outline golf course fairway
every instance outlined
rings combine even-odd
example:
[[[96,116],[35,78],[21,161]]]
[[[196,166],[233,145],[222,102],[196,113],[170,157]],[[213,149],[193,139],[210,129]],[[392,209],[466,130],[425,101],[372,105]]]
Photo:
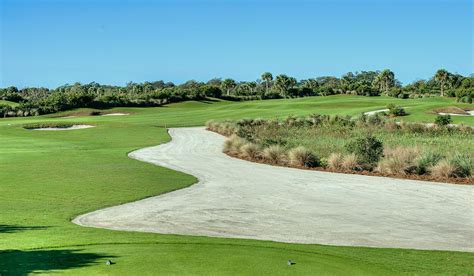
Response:
[[[70,112],[39,117],[0,119],[0,207],[2,211],[0,218],[0,275],[33,273],[108,274],[129,274],[152,275],[158,272],[166,274],[198,274],[215,275],[224,273],[247,275],[270,274],[274,275],[293,274],[350,274],[359,275],[404,274],[468,274],[474,272],[474,253],[391,249],[294,244],[240,239],[227,239],[119,231],[82,227],[71,223],[71,219],[80,214],[157,195],[190,186],[197,180],[192,176],[132,159],[126,156],[131,151],[168,142],[170,138],[165,129],[169,127],[201,126],[209,119],[234,119],[248,117],[271,118],[314,113],[354,115],[373,110],[383,109],[389,102],[403,105],[410,114],[402,120],[432,122],[436,116],[430,111],[440,107],[455,105],[454,100],[436,98],[405,100],[382,97],[331,96],[296,99],[243,102],[209,101],[201,102],[187,102],[154,108],[116,108],[108,111],[129,113],[129,116],[83,116],[65,118]],[[66,122],[89,124],[95,128],[70,131],[31,131],[23,128],[22,124],[41,122]],[[453,122],[474,125],[474,117],[456,117]],[[297,265],[287,266],[288,259],[294,260]],[[104,263],[109,259],[116,264],[109,266]],[[87,110],[74,110],[81,113]]]

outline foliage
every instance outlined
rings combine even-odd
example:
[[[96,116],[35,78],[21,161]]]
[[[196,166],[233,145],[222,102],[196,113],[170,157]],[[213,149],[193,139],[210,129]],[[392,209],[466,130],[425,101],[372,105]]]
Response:
[[[472,174],[474,167],[474,159],[470,156],[465,154],[461,154],[457,153],[458,154],[454,155],[450,162],[454,167],[453,175],[457,177],[470,177]]]
[[[446,126],[452,123],[452,119],[450,115],[438,115],[435,120],[435,124],[439,126]]]
[[[403,107],[396,105],[392,103],[392,104],[387,105],[388,113],[389,116],[392,117],[404,116],[407,115]]]
[[[358,138],[350,142],[346,146],[346,150],[350,153],[354,153],[358,157],[358,161],[364,166],[368,168],[374,167],[381,158],[383,154],[383,143],[375,137],[369,134],[364,137]]]

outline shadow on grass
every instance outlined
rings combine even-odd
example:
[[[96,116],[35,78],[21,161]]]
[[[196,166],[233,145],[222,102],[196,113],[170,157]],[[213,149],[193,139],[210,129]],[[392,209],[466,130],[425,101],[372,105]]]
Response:
[[[33,230],[41,230],[49,228],[49,226],[31,226],[13,225],[6,225],[0,224],[0,234],[9,233],[14,233],[22,231]]]
[[[65,249],[63,250],[30,250],[26,251],[16,250],[8,250],[0,251],[0,275],[26,275],[30,273],[49,273],[58,272],[55,270],[63,270],[90,266],[96,264],[100,261],[103,261],[105,266],[105,258],[111,258],[114,256],[92,253],[81,253],[81,250],[75,250]]]

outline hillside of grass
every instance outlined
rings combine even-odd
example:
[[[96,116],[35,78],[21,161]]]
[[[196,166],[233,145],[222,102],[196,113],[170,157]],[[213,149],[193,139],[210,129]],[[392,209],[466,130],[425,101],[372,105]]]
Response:
[[[474,270],[474,254],[470,253],[289,244],[263,241],[212,238],[117,231],[81,227],[70,223],[71,218],[79,214],[176,190],[193,184],[197,180],[192,176],[127,158],[127,153],[135,149],[167,142],[169,137],[164,127],[191,126],[202,125],[209,119],[237,119],[247,117],[263,117],[268,118],[315,113],[334,114],[354,114],[383,108],[391,101],[406,107],[411,114],[403,119],[433,121],[435,115],[428,113],[431,109],[454,104],[450,99],[403,100],[381,97],[334,96],[298,99],[245,102],[187,102],[156,108],[116,108],[108,111],[131,113],[129,116],[108,117],[88,116],[69,118],[57,118],[68,113],[45,117],[14,118],[0,119],[0,208],[2,212],[0,219],[0,274],[24,274],[36,272],[53,273],[57,272],[86,275],[97,274],[224,274],[240,274],[244,275],[267,274],[281,275],[290,273],[309,274],[384,274],[407,273],[430,274],[436,273],[465,274]],[[21,125],[38,122],[70,122],[95,124],[95,128],[71,131],[53,132],[26,130]],[[474,125],[472,118],[454,118],[459,122]],[[289,258],[298,263],[292,267],[286,264]],[[107,258],[117,263],[110,266],[104,265]]]
[[[18,103],[4,100],[0,100],[0,105],[7,105],[12,106],[16,106],[20,105]]]

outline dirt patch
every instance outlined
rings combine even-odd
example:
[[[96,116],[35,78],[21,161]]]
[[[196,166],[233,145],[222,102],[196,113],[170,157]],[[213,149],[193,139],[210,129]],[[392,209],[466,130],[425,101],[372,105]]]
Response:
[[[434,112],[440,115],[463,116],[474,116],[474,110],[469,109],[465,109],[453,106],[452,106],[450,107],[435,109]]]

